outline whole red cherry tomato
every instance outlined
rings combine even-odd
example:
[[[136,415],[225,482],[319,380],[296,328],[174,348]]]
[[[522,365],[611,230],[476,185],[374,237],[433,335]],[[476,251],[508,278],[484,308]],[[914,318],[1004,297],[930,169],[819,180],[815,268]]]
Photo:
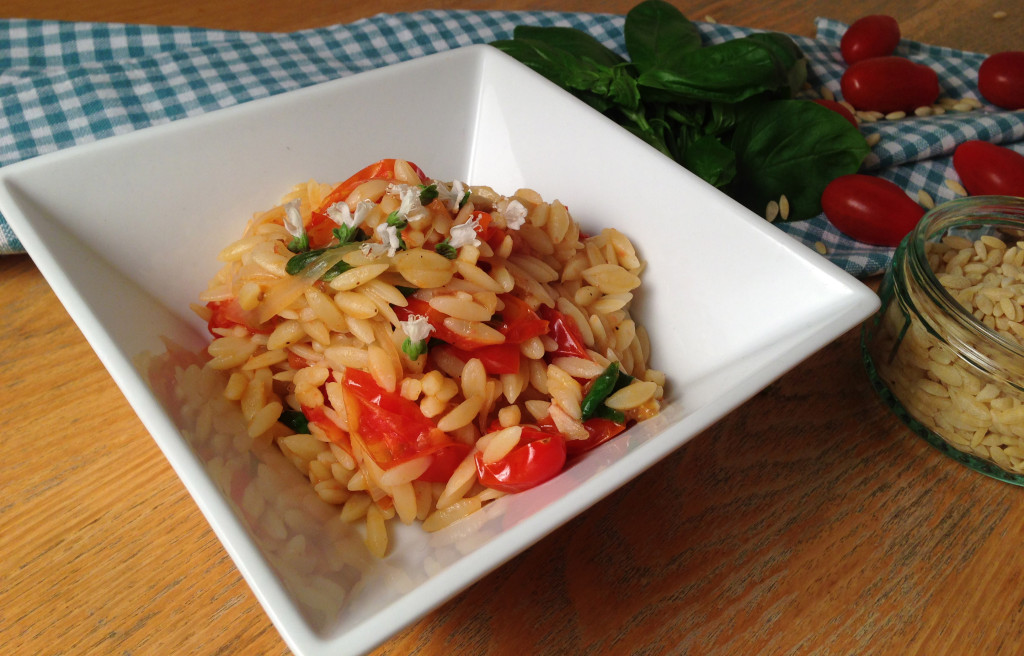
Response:
[[[846,106],[836,101],[822,98],[816,98],[811,100],[839,114],[855,127],[859,127],[856,119]]]
[[[842,57],[849,65],[869,58],[891,55],[897,46],[901,36],[899,25],[893,17],[886,15],[868,15],[857,20],[849,26],[841,39],[840,46]]]
[[[1015,110],[1024,108],[1024,51],[1007,51],[993,54],[987,57],[979,68],[978,77],[978,88],[982,96],[991,103],[1004,109]]]
[[[1005,147],[979,140],[963,142],[954,152],[953,164],[963,185],[971,195],[1003,195],[1024,197],[1024,155]]]
[[[888,113],[898,111],[912,112],[916,108],[934,103],[939,95],[938,75],[929,67],[895,55],[862,60],[848,67],[841,79],[841,88],[844,99],[860,110]]]
[[[895,246],[917,224],[925,210],[914,201],[896,183],[880,178],[862,174],[850,174],[836,178],[826,186],[821,201],[825,215],[836,228],[851,238],[870,244],[884,246]]]
[[[523,426],[520,444],[504,457],[494,463],[484,463],[481,452],[476,454],[476,464],[479,481],[486,487],[510,493],[518,492],[538,485],[552,478],[561,472],[566,460],[566,441],[561,434],[550,432],[527,426]]]

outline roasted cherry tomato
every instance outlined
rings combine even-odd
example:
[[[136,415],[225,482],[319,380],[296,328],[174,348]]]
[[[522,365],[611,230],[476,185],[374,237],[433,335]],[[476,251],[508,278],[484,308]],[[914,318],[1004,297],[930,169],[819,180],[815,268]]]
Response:
[[[555,342],[557,347],[552,355],[559,356],[577,357],[587,359],[591,359],[586,350],[586,346],[578,327],[572,318],[550,307],[543,306],[539,314],[550,323],[549,335]]]
[[[566,442],[562,435],[523,425],[522,435],[518,446],[503,458],[493,463],[483,463],[482,452],[476,455],[477,472],[480,483],[489,488],[511,493],[519,492],[533,487],[549,480],[561,472],[566,460]]]
[[[993,54],[986,58],[978,70],[978,86],[980,94],[989,102],[1004,109],[1015,110],[1024,108],[1024,51],[1008,51]]]
[[[468,445],[459,443],[454,443],[434,453],[432,461],[427,470],[419,476],[417,480],[427,482],[446,483],[451,477],[457,467],[473,448]]]
[[[847,107],[837,101],[821,98],[816,99],[812,99],[812,101],[825,107],[839,114],[849,122],[857,129],[859,126],[857,120]]]
[[[525,301],[509,294],[504,294],[499,296],[504,306],[500,314],[501,318],[501,325],[496,327],[505,337],[508,343],[520,344],[534,337],[546,334],[549,329],[549,323],[538,315]]]
[[[979,140],[963,142],[954,152],[953,164],[964,187],[972,195],[1003,195],[1024,197],[1024,155],[1005,147]]]
[[[506,342],[502,344],[490,345],[471,350],[466,350],[451,346],[438,347],[465,362],[475,358],[479,359],[488,374],[494,375],[518,373],[520,366],[520,348],[518,344]]]
[[[821,201],[825,215],[836,228],[853,239],[870,244],[884,246],[895,246],[917,224],[925,210],[910,198],[900,187],[888,180],[863,174],[850,174],[836,178],[826,186]]]
[[[857,20],[851,24],[841,38],[840,47],[843,59],[849,64],[870,58],[891,55],[897,46],[901,36],[899,25],[895,18],[887,15],[868,15]]]
[[[584,440],[566,440],[567,455],[574,456],[589,451],[617,436],[626,429],[625,424],[602,418],[592,418],[582,422],[590,437]]]
[[[424,415],[417,404],[380,387],[369,373],[350,368],[346,372],[342,382],[350,432],[362,441],[368,453],[378,465],[385,469],[417,457],[436,454],[457,444]]]
[[[887,113],[898,111],[912,112],[916,108],[934,103],[939,95],[938,75],[931,68],[902,57],[886,56],[862,60],[848,67],[841,79],[841,88],[844,99],[860,110]]]
[[[311,249],[320,248],[330,243],[333,238],[332,230],[338,226],[326,214],[327,208],[337,202],[344,201],[357,187],[365,182],[376,179],[391,180],[395,177],[395,159],[383,159],[364,168],[334,188],[323,201],[320,206],[312,211],[312,217],[307,230]],[[421,179],[426,179],[426,174],[414,163],[408,162]]]
[[[212,313],[208,323],[208,329],[214,336],[220,336],[213,330],[219,328],[232,328],[236,326],[242,326],[252,333],[270,334],[275,326],[269,323],[259,323],[258,314],[255,310],[244,310],[235,297],[224,301],[214,301],[207,303],[207,307]]]

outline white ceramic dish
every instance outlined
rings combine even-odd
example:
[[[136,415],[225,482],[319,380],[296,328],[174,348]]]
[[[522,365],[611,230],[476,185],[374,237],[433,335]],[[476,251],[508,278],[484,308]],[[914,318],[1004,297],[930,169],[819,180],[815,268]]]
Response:
[[[874,311],[878,298],[866,287],[523,66],[487,46],[472,46],[22,162],[0,170],[0,209],[173,466],[293,651],[304,656],[366,652],[640,473]],[[653,366],[666,372],[671,385],[663,413],[598,449],[548,485],[500,500],[444,532],[429,537],[416,527],[400,527],[392,554],[382,562],[362,557],[353,529],[351,560],[342,566],[346,580],[362,579],[343,596],[311,573],[293,568],[230,503],[198,456],[131,363],[140,352],[161,350],[161,335],[201,349],[205,327],[187,308],[218,267],[216,252],[239,234],[250,213],[271,206],[292,183],[309,179],[338,180],[382,157],[410,158],[433,177],[487,184],[506,194],[524,186],[566,203],[585,228],[612,225],[629,235],[649,265],[633,312],[651,333]],[[318,510],[297,497],[295,508],[308,508],[307,549],[318,550]],[[283,480],[281,495],[303,493]]]

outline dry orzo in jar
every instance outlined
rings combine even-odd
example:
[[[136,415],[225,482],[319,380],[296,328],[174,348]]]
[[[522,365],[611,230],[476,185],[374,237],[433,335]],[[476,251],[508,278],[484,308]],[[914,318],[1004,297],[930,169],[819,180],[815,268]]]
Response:
[[[240,238],[220,251],[223,266],[193,306],[213,335],[204,366],[229,376],[223,395],[240,406],[251,438],[273,444],[303,473],[323,501],[338,507],[342,520],[365,523],[366,546],[377,556],[388,552],[388,521],[419,522],[429,531],[441,529],[501,496],[542,484],[571,464],[573,458],[659,412],[665,374],[648,367],[650,347],[645,330],[629,314],[643,265],[630,241],[614,228],[585,236],[565,205],[524,188],[506,197],[487,187],[431,179],[410,161],[390,159],[372,164],[337,186],[310,181],[292,188],[277,206],[253,216]]]

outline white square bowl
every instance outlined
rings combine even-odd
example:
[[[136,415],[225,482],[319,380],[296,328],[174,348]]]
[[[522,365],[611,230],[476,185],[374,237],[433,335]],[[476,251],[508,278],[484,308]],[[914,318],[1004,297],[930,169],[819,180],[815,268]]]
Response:
[[[472,46],[48,155],[0,169],[0,210],[177,472],[292,650],[300,655],[365,653],[658,461],[875,310],[878,297],[865,286],[522,65],[488,46]],[[161,336],[201,349],[206,327],[187,309],[219,266],[215,254],[240,234],[250,214],[273,205],[292,184],[309,179],[338,180],[385,156],[416,161],[431,177],[490,185],[503,194],[524,186],[567,204],[586,231],[615,226],[629,236],[648,265],[632,315],[650,331],[653,367],[665,371],[669,381],[663,413],[595,450],[548,484],[498,501],[443,532],[429,536],[416,527],[398,527],[391,555],[379,561],[364,556],[355,528],[319,531],[329,512],[297,498],[309,521],[303,537],[310,551],[334,549],[338,536],[351,542],[349,555],[320,573],[290,564],[218,486],[208,467],[211,455],[195,451],[131,362],[140,352],[162,350]],[[282,496],[306,488],[282,477]]]

